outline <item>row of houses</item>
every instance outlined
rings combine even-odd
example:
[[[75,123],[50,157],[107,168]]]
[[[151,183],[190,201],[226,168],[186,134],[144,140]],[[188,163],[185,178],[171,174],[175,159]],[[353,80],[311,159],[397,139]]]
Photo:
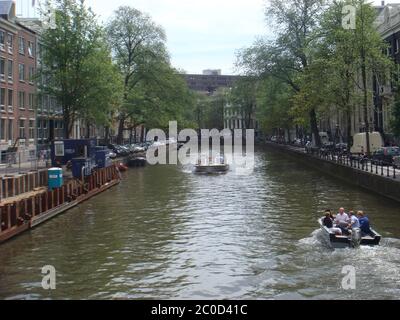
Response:
[[[41,65],[41,50],[40,35],[42,28],[42,22],[37,18],[23,18],[16,16],[16,5],[14,1],[6,1],[0,0],[0,153],[2,157],[8,152],[17,150],[35,153],[38,150],[48,148],[49,141],[64,138],[64,127],[62,109],[54,97],[40,94],[37,84],[37,71]],[[76,139],[87,137],[89,132],[90,137],[96,137],[101,138],[105,131],[94,127],[88,128],[78,120],[75,124],[70,137]]]

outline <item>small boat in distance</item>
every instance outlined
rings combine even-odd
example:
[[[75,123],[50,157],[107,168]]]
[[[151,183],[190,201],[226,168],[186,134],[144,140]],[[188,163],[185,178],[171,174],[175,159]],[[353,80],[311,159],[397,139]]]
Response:
[[[361,236],[361,230],[352,231],[351,235],[338,235],[333,231],[325,226],[324,227],[323,220],[325,218],[320,218],[318,221],[323,233],[325,239],[327,239],[330,244],[334,248],[352,248],[360,246],[375,246],[379,245],[381,239],[381,235],[371,228],[371,235]]]
[[[225,161],[223,157],[218,157],[216,161],[215,161],[210,157],[208,163],[203,164],[201,159],[199,159],[198,163],[195,167],[195,173],[202,174],[214,174],[225,173],[229,171],[229,165],[225,163]]]

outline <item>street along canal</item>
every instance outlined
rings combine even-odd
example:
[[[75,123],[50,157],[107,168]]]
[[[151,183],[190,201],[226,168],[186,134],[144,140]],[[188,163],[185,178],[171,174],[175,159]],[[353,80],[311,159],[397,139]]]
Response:
[[[189,167],[169,166],[151,166],[131,170],[125,173],[121,184],[35,229],[24,234],[0,246],[0,298],[15,299],[140,299],[144,298],[231,299],[308,299],[396,299],[400,297],[400,212],[398,203],[354,187],[300,164],[280,153],[259,149],[256,153],[256,168],[250,176],[236,175],[232,172],[219,176],[195,176]],[[326,208],[336,209],[340,206],[356,210],[361,209],[366,211],[376,229],[384,236],[381,247],[355,249],[331,250],[320,241],[317,219]],[[57,273],[57,288],[51,292],[42,289],[41,267],[53,264]],[[341,285],[343,277],[342,268],[348,265],[355,266],[357,290],[344,290]]]

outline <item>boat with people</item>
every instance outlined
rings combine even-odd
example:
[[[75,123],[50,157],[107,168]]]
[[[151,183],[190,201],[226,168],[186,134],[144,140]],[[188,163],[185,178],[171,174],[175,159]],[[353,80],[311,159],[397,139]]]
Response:
[[[204,162],[200,159],[195,167],[195,173],[202,174],[216,174],[225,173],[229,171],[229,166],[225,161],[224,157],[220,156],[213,160],[211,156],[208,161]]]
[[[377,231],[369,227],[369,222],[362,211],[358,211],[357,217],[352,211],[348,214],[344,213],[344,209],[342,207],[337,216],[333,216],[329,210],[325,211],[326,215],[317,220],[321,229],[324,237],[333,248],[356,248],[360,246],[375,246],[379,245],[382,237]],[[367,230],[362,222],[360,225],[360,221],[364,222],[363,219],[368,221]]]

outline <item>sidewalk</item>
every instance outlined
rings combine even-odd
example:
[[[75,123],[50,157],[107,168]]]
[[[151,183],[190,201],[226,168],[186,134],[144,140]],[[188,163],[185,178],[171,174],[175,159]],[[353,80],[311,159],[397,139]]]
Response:
[[[400,181],[400,170],[396,169],[392,166],[381,165],[377,164],[372,164],[370,160],[366,161],[363,163],[359,160],[353,160],[349,157],[345,155],[340,155],[333,153],[308,153],[305,148],[291,145],[287,145],[270,142],[266,142],[267,145],[277,146],[297,153],[305,154],[311,157],[316,158],[323,160],[332,162],[340,165],[349,167],[356,171],[365,172],[382,177],[387,178],[391,180]]]

